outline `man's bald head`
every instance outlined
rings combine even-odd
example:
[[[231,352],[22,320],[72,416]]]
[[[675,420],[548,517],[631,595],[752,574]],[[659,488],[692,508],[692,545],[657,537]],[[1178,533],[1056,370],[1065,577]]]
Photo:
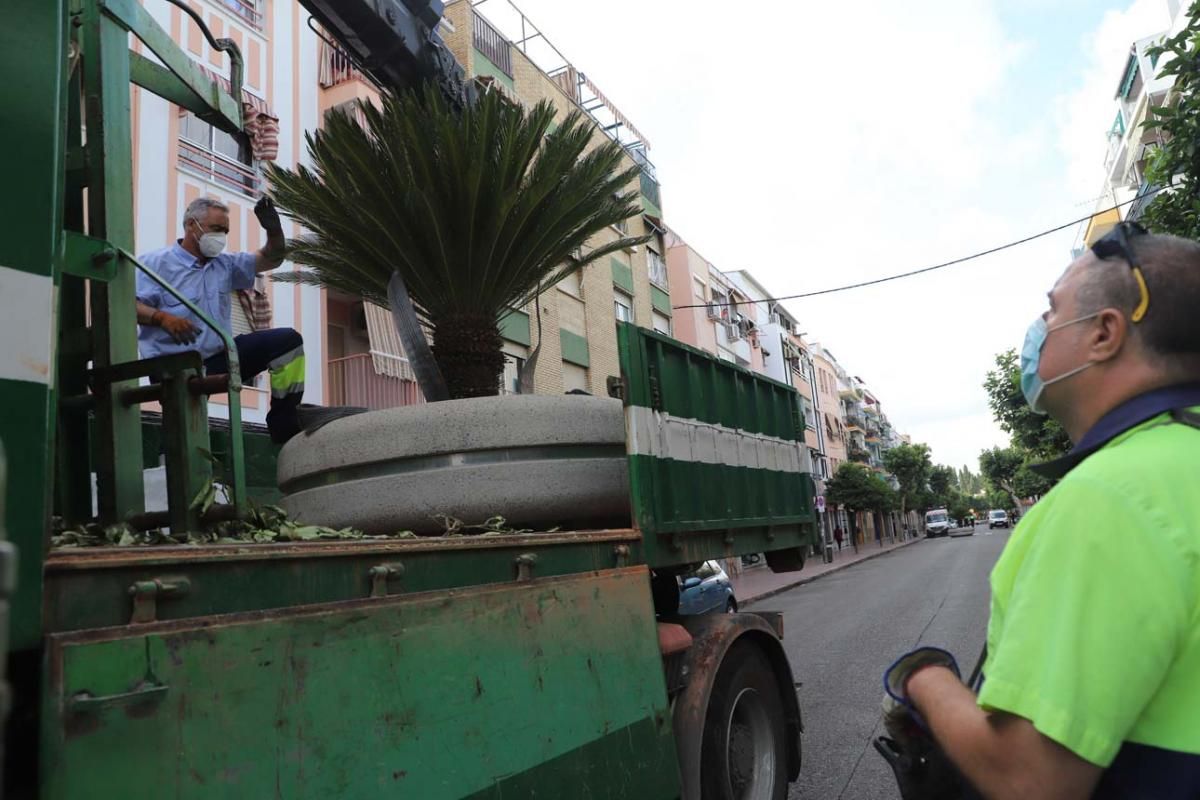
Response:
[[[1144,275],[1150,299],[1146,314],[1140,322],[1129,326],[1131,340],[1135,341],[1148,357],[1158,362],[1163,369],[1182,378],[1200,379],[1200,243],[1176,236],[1151,234],[1131,237],[1130,248]],[[1080,261],[1086,273],[1079,285],[1078,307],[1086,312],[1115,307],[1129,318],[1142,297],[1130,266],[1118,256],[1101,259],[1091,257]]]

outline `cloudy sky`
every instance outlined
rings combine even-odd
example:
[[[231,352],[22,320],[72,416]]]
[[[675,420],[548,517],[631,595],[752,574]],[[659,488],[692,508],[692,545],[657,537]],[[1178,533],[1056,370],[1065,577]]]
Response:
[[[1061,224],[1092,211],[1101,188],[1106,132],[1116,111],[1113,99],[1130,43],[1168,27],[1167,0],[873,0],[836,4],[776,0],[742,5],[703,0],[517,0],[522,9],[574,64],[586,73],[646,136],[660,177],[665,218],[691,245],[724,270],[748,269],[776,295],[795,294],[887,275],[966,255]],[[932,446],[935,462],[976,467],[979,450],[1006,441],[991,419],[981,384],[996,352],[1019,346],[1029,321],[1044,310],[1044,295],[1065,266],[1079,231],[1073,228],[1027,245],[926,276],[788,304],[812,340],[821,342],[877,393],[894,425]],[[479,10],[499,18],[504,0],[488,0]]]

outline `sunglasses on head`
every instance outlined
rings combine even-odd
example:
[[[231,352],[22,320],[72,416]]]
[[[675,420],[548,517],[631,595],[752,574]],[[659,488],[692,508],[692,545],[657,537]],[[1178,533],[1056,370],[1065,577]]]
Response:
[[[1150,298],[1143,272],[1134,254],[1131,240],[1149,233],[1147,229],[1137,222],[1119,222],[1113,229],[1094,244],[1091,249],[1096,256],[1102,260],[1117,256],[1128,264],[1139,288],[1140,300],[1131,315],[1131,321],[1136,324],[1143,319],[1148,308]]]

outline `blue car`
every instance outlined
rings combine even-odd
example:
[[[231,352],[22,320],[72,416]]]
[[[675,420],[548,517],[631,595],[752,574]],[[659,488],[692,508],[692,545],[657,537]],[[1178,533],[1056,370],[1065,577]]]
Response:
[[[729,577],[716,561],[705,561],[693,571],[678,575],[680,590],[679,613],[689,615],[701,614],[713,611],[725,613],[737,612],[737,603]]]

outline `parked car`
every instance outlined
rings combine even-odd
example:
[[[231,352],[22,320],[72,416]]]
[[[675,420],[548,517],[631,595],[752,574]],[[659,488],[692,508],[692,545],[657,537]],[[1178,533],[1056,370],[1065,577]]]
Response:
[[[716,611],[732,613],[737,611],[737,603],[730,580],[718,562],[709,560],[704,562],[693,571],[679,575],[680,591],[679,614],[693,615]]]
[[[997,509],[992,509],[989,513],[988,517],[989,529],[1000,527],[1009,528],[1009,519],[1006,511]]]
[[[925,516],[925,534],[927,538],[938,536],[945,536],[949,534],[953,524],[946,509],[936,509],[927,512]]]

